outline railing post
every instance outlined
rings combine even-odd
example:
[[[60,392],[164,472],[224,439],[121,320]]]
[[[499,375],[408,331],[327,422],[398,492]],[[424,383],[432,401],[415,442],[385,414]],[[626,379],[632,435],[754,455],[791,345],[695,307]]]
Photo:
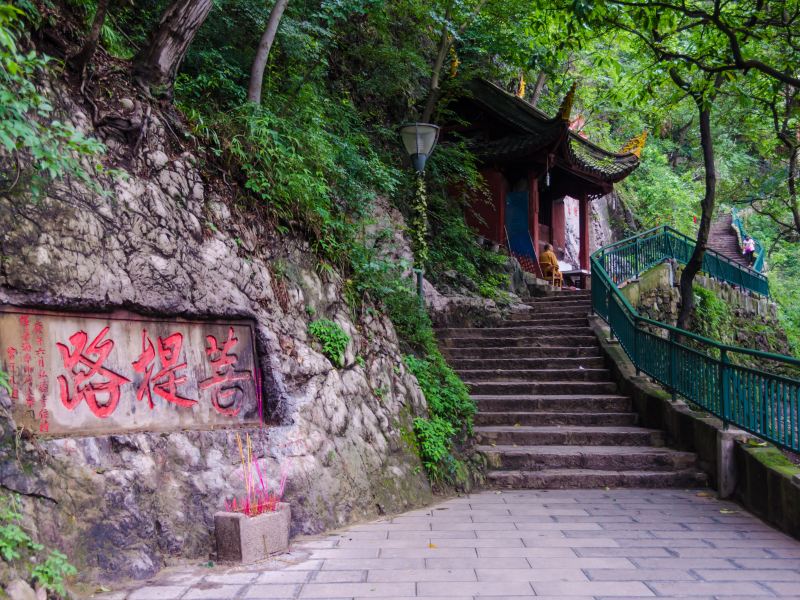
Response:
[[[676,353],[677,355],[675,336],[674,331],[669,330],[668,334],[669,344],[669,386],[672,402],[677,401],[677,390],[676,386],[677,374]]]
[[[727,430],[729,426],[730,414],[730,403],[729,392],[727,382],[728,358],[726,349],[722,348],[720,351],[720,362],[719,385],[721,396],[723,429]]]
[[[638,350],[638,319],[635,317],[633,317],[633,349],[632,353],[634,358],[633,362],[634,362],[636,376],[640,375],[639,361]]]
[[[634,276],[638,279],[640,275],[640,239],[638,236],[635,240],[635,269],[636,275]]]
[[[606,309],[607,321],[609,325],[609,329],[610,335],[609,340],[612,341],[615,339],[614,335],[614,331],[611,316],[611,286],[609,286],[606,291]]]

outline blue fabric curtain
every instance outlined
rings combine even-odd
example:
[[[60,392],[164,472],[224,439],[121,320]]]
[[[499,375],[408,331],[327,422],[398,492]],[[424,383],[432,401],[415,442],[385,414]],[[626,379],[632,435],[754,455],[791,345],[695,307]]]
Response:
[[[534,262],[538,261],[533,245],[528,226],[528,192],[514,192],[508,194],[506,198],[505,217],[505,224],[509,247],[512,252],[518,255],[528,257]]]

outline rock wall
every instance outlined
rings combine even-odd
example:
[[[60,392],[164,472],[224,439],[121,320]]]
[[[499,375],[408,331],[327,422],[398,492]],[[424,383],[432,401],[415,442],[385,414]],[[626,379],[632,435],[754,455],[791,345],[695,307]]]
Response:
[[[759,297],[700,273],[695,280],[696,285],[711,291],[726,304],[730,312],[730,320],[720,333],[723,343],[787,355],[791,355],[791,350],[777,317],[777,305],[767,298]],[[640,279],[632,282],[622,288],[622,292],[642,316],[674,325],[678,317],[680,306],[680,292],[676,286],[683,268],[673,263],[665,263],[643,274]]]
[[[335,275],[320,276],[307,243],[298,237],[280,235],[238,205],[236,191],[223,180],[205,176],[198,166],[204,158],[181,149],[157,109],[145,111],[138,101],[120,101],[120,117],[146,119],[146,136],[135,147],[111,131],[94,131],[84,106],[62,89],[53,92],[65,116],[109,145],[108,162],[126,171],[126,177],[96,179],[109,193],[99,194],[77,181],[61,181],[42,200],[0,197],[0,304],[98,313],[118,308],[158,318],[249,319],[254,322],[267,422],[260,428],[131,433],[90,437],[43,437],[18,427],[11,417],[9,395],[0,387],[0,487],[23,495],[25,513],[40,540],[64,550],[86,579],[145,578],[175,558],[207,558],[212,551],[212,514],[223,507],[224,500],[243,491],[236,434],[252,436],[255,455],[274,489],[283,470],[289,473],[285,497],[292,505],[293,533],[309,533],[428,502],[430,487],[409,436],[413,416],[427,410],[415,378],[405,370],[393,327],[387,318],[372,310],[354,316],[343,300],[341,282]],[[335,368],[306,333],[311,317],[335,319],[350,336],[343,368]],[[379,205],[375,209],[396,226],[400,216]],[[390,252],[408,253],[399,234]]]

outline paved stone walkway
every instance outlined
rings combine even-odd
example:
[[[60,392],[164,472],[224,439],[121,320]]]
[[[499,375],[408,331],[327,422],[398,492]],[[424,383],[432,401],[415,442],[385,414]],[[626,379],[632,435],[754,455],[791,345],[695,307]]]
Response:
[[[407,598],[470,599],[478,596],[501,598],[529,596],[540,599],[595,600],[610,598],[670,598],[717,599],[800,598],[800,543],[765,524],[733,503],[718,501],[709,492],[664,490],[532,490],[528,491],[487,492],[449,500],[432,507],[349,528],[338,533],[294,543],[291,554],[261,565],[224,569],[184,568],[170,571],[137,589],[96,596],[108,600],[342,599],[346,598],[395,599]]]

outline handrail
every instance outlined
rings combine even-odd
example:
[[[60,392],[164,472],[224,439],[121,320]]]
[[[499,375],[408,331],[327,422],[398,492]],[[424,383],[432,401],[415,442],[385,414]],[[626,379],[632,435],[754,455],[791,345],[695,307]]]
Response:
[[[744,225],[736,208],[732,206],[731,210],[732,220],[732,226],[736,231],[740,246],[742,246],[744,239],[747,235]],[[752,269],[758,272],[763,272],[765,260],[765,253],[762,245],[757,239],[753,238],[755,245],[755,260]]]
[[[604,319],[639,372],[644,372],[663,385],[675,396],[680,395],[722,419],[726,427],[730,423],[785,448],[800,452],[800,359],[752,349],[727,345],[694,333],[640,315],[623,294],[618,286],[667,261],[688,262],[694,247],[693,240],[663,225],[600,249],[591,256],[592,278],[591,294],[593,311]],[[769,293],[768,282],[763,275],[732,262],[720,260],[719,254],[709,250],[702,269],[712,276],[764,295]],[[773,368],[769,371],[764,369],[767,360]]]

